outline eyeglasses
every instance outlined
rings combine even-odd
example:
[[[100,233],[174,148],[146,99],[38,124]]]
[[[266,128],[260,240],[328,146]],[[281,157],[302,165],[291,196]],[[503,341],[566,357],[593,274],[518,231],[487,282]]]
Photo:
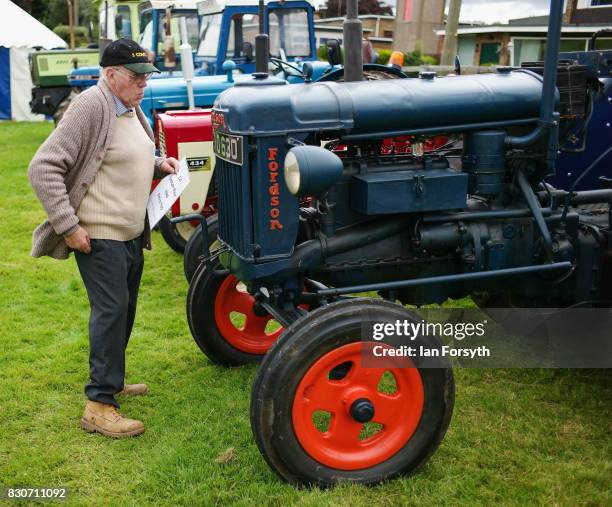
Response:
[[[130,79],[132,81],[137,83],[140,82],[144,82],[149,80],[152,75],[152,73],[137,74],[127,69],[123,70],[123,68],[120,68],[116,71],[124,75]]]

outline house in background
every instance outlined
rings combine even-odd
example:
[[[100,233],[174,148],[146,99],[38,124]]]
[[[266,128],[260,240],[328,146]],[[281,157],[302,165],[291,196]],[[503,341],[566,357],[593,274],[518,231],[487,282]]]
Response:
[[[525,61],[540,61],[544,59],[548,26],[548,15],[508,20],[508,24],[501,24],[482,26],[460,26],[458,32],[458,56],[463,65],[505,65],[518,66]],[[567,4],[560,45],[561,51],[586,51],[588,41],[595,32],[612,27],[612,0],[580,0],[573,2],[569,0]],[[612,49],[612,37],[598,39],[597,47],[601,49]],[[440,38],[440,49],[444,36],[444,29],[435,31]]]
[[[360,15],[357,17],[361,20],[364,34],[370,41],[376,50],[382,49],[391,50],[393,42],[395,17],[390,15]],[[342,42],[343,34],[343,30],[342,25],[345,17],[333,17],[329,18],[315,19],[315,38],[317,47],[323,46],[328,39],[338,39]]]

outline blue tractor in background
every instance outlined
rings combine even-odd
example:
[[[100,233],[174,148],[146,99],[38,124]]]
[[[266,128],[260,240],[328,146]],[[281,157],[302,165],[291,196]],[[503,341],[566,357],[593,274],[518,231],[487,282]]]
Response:
[[[195,59],[195,76],[192,80],[194,106],[198,108],[210,108],[218,94],[235,85],[251,81],[251,74],[255,72],[256,49],[254,44],[256,35],[261,31],[269,36],[270,56],[267,64],[275,75],[289,83],[302,83],[306,81],[333,80],[341,79],[340,50],[336,47],[335,56],[327,62],[317,60],[314,30],[313,5],[307,0],[271,1],[265,2],[260,16],[257,2],[249,0],[228,0],[224,2],[206,0],[197,4],[200,15],[200,36]],[[187,81],[179,74],[149,81],[141,107],[154,128],[155,114],[166,111],[188,109],[189,102]],[[373,71],[392,76],[405,77],[400,71],[378,65],[369,65]]]
[[[224,75],[223,64],[226,60],[232,60],[236,65],[236,71],[242,74],[250,74],[255,72],[255,38],[259,31],[259,15],[257,2],[241,0],[205,0],[197,5],[200,16],[200,38],[197,50],[197,67],[201,68],[198,75]],[[304,0],[297,1],[265,1],[263,25],[264,32],[269,35],[270,47],[270,55],[291,64],[301,61],[316,61],[316,53],[313,18],[314,11],[311,3]]]
[[[189,107],[188,84],[181,70],[180,54],[175,50],[180,44],[179,18],[185,18],[187,27],[187,41],[193,49],[194,78],[190,80],[193,87],[194,106],[201,108],[211,107],[217,95],[237,82],[245,81],[255,69],[255,56],[254,39],[260,28],[258,2],[250,0],[207,0],[198,3],[196,12],[194,2],[176,2],[153,0],[139,4],[140,44],[153,53],[155,65],[163,72],[149,81],[141,106],[154,129],[154,114],[170,110],[181,110]],[[317,62],[312,4],[305,0],[265,2],[263,18],[263,30],[269,34],[271,53],[270,64],[290,82],[302,82],[306,79],[318,80],[324,73],[339,68],[326,62]],[[95,84],[99,76],[99,67],[83,67],[72,70],[68,78],[75,93]],[[308,71],[304,74],[303,67],[305,62],[309,62]]]

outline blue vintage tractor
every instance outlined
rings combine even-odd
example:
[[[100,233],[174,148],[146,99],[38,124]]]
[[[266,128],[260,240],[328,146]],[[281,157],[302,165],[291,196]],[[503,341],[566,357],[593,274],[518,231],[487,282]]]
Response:
[[[310,1],[302,0],[274,1],[264,2],[260,10],[258,3],[233,0],[222,2],[209,0],[199,3],[200,21],[200,37],[196,58],[198,71],[192,81],[195,108],[210,108],[219,93],[237,84],[250,83],[256,60],[255,36],[261,32],[268,35],[270,52],[266,64],[266,72],[270,66],[275,76],[289,83],[301,83],[305,81],[336,80],[341,79],[343,71],[339,64],[339,50],[335,61],[329,62],[318,61],[315,44],[313,16],[313,7]],[[150,80],[141,107],[153,125],[155,114],[164,111],[186,109],[189,105],[187,82],[180,77],[165,76],[166,79]],[[378,65],[369,65],[365,68],[370,72],[376,72],[389,76],[406,77],[398,70]]]
[[[259,32],[259,10],[257,2],[246,2],[238,0],[206,0],[198,4],[200,19],[200,38],[196,57],[202,62],[202,72],[211,75],[224,75],[223,64],[227,59],[236,63],[238,72],[249,75],[255,71],[255,37]],[[269,35],[271,56],[291,64],[301,61],[316,60],[316,51],[313,26],[313,6],[308,0],[290,1],[265,1],[263,20],[263,31]]]
[[[363,333],[367,322],[416,321],[414,314],[394,301],[414,305],[440,303],[449,298],[504,293],[512,305],[537,308],[595,305],[609,307],[612,300],[612,190],[609,179],[601,179],[606,188],[577,192],[556,189],[544,181],[556,174],[558,151],[570,131],[587,117],[586,96],[598,86],[598,71],[611,71],[612,52],[590,51],[570,64],[558,62],[563,0],[552,0],[544,76],[531,69],[501,69],[497,74],[440,78],[425,73],[420,79],[360,81],[360,53],[356,1],[349,4],[345,38],[346,81],[292,85],[260,74],[220,94],[212,112],[219,196],[219,250],[204,259],[191,280],[187,301],[188,322],[196,343],[213,362],[230,366],[263,360],[252,390],[251,424],[259,449],[276,474],[292,484],[328,486],[344,481],[372,484],[414,471],[429,459],[441,442],[450,422],[454,401],[454,382],[451,368],[425,368],[416,358],[408,369],[398,362],[369,368],[362,361],[375,343]],[[382,153],[381,140],[396,136],[429,136],[437,134],[461,135],[464,140],[460,151],[442,148],[426,153],[415,143],[411,154]],[[581,88],[571,99],[556,87],[564,74]],[[413,344],[436,347],[437,338],[419,334]],[[383,299],[351,297],[347,295],[376,290]],[[394,386],[390,391],[381,387],[387,377]],[[609,138],[601,160],[612,151]],[[581,209],[594,203],[597,209]]]
[[[584,92],[584,80],[588,79],[591,85],[587,87],[587,98],[581,97],[581,102],[585,108],[583,118],[578,118],[570,127],[572,131],[561,136],[566,140],[558,157],[556,176],[546,181],[557,188],[569,190],[574,182],[578,181],[577,190],[596,189],[599,185],[598,180],[606,171],[605,158],[598,161],[585,177],[580,176],[607,148],[612,110],[612,77],[604,71],[595,76],[589,76],[568,67],[567,63],[586,58],[589,53],[560,53],[560,91],[565,95],[571,92],[575,95]],[[186,277],[189,281],[202,259],[202,236],[198,228],[190,230],[188,221],[182,224],[180,234],[177,228],[166,221],[162,229],[164,238],[176,251],[184,252],[184,269]],[[307,62],[312,69],[311,81],[342,81],[344,69],[340,65],[331,66],[322,62]],[[174,82],[153,84],[161,96],[168,95],[172,97],[171,104],[187,104],[187,95],[183,84],[178,80]],[[206,104],[213,96],[233,84],[226,80],[210,81],[198,84],[198,103]],[[367,79],[394,78],[406,78],[404,74],[394,68],[365,64]],[[291,83],[304,82],[303,63],[295,62],[277,70],[277,75]],[[201,143],[190,135],[191,140],[182,142],[183,151],[191,152],[190,145],[203,147],[203,152],[208,153],[208,147],[210,123],[206,122],[201,125]],[[181,209],[185,208],[184,215],[203,207],[207,196],[211,197],[208,185],[204,185],[194,194],[200,196],[191,202],[191,208],[181,205]],[[544,62],[534,62],[523,65],[534,72],[542,74]],[[163,109],[167,102],[163,99],[152,105],[146,105],[149,110]],[[567,81],[570,76],[579,76],[583,85],[571,89],[576,83]],[[156,124],[158,131],[165,128],[166,117],[162,116]],[[217,217],[210,217],[211,233],[217,230]],[[172,117],[171,128],[180,130],[180,122]],[[185,130],[194,128],[193,122],[185,118]],[[596,49],[596,33],[591,42],[592,50]],[[242,83],[249,76],[239,76],[236,81]],[[176,95],[171,91],[182,87],[181,93]],[[214,239],[216,234],[210,234],[210,240]],[[210,94],[211,87],[215,88],[215,92]],[[575,102],[575,97],[567,97]]]

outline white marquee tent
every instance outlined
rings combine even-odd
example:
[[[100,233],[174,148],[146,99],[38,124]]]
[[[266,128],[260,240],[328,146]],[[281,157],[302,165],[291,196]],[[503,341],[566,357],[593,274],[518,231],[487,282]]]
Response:
[[[0,0],[0,120],[11,119],[21,121],[42,119],[43,115],[35,115],[31,113],[29,105],[32,85],[28,56],[33,47],[41,47],[47,49],[66,47],[66,42],[26,12],[9,0]]]

